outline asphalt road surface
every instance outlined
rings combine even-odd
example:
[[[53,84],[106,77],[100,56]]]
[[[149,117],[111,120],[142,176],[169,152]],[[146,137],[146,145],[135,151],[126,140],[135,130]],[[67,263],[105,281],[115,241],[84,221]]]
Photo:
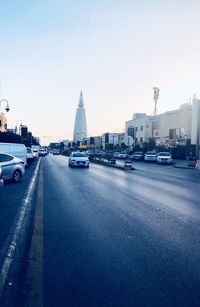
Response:
[[[26,306],[43,306],[48,307],[73,306],[109,306],[200,306],[200,173],[190,170],[176,169],[170,166],[160,166],[142,163],[136,165],[137,170],[127,172],[99,165],[91,164],[89,169],[72,169],[68,167],[67,158],[60,156],[49,156],[42,159],[39,180],[36,213],[35,231],[29,258],[29,265],[26,284]]]

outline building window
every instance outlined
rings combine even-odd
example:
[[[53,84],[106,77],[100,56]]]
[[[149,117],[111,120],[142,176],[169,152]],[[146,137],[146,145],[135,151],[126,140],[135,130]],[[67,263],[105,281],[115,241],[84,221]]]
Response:
[[[143,142],[143,137],[140,137],[140,142]]]
[[[138,131],[138,127],[135,127],[135,131],[137,132]]]
[[[143,131],[143,126],[140,126],[140,131]]]

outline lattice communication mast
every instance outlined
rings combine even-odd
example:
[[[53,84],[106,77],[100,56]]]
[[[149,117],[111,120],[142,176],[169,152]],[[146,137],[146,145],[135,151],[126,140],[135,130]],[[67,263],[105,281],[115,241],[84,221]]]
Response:
[[[159,95],[159,91],[161,90],[157,87],[153,87],[154,95],[153,97],[155,105],[154,106],[154,115],[155,117],[158,113],[157,106]]]

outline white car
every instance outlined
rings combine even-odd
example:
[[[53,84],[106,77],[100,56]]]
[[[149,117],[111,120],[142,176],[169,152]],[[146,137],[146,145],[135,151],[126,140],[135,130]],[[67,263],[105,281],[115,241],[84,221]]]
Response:
[[[147,162],[156,162],[157,160],[157,154],[156,153],[152,151],[148,151],[145,155],[144,160]]]
[[[87,153],[79,152],[72,152],[69,158],[69,167],[84,167],[89,168],[89,160],[86,154]]]
[[[0,167],[2,170],[2,178],[4,181],[11,180],[15,182],[19,182],[24,174],[25,174],[25,166],[24,161],[20,159],[8,154],[0,153]]]
[[[128,155],[127,154],[126,152],[121,152],[119,153],[117,158],[120,159],[126,159]]]
[[[30,147],[26,147],[27,155],[27,167],[29,167],[34,160],[34,156],[33,151]]]
[[[157,156],[157,163],[160,164],[172,164],[172,160],[173,162],[171,154],[168,152],[160,152]]]

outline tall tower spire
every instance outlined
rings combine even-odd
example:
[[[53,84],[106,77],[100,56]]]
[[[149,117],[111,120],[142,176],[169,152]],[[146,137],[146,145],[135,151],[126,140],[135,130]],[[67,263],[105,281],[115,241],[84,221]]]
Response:
[[[74,127],[74,132],[73,139],[75,143],[80,142],[85,138],[87,137],[87,129],[86,114],[84,106],[83,95],[82,91],[81,90],[78,106],[76,112]]]
[[[81,90],[79,101],[79,105],[78,103],[79,108],[83,108],[84,107],[83,94]]]

